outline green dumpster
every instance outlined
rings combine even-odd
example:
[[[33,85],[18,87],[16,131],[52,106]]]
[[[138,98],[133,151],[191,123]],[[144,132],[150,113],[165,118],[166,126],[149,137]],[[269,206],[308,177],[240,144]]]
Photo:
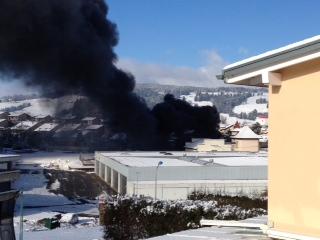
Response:
[[[56,229],[54,228],[60,227],[60,223],[58,219],[56,218],[46,218],[44,221],[44,226],[49,229],[51,230],[52,229]]]

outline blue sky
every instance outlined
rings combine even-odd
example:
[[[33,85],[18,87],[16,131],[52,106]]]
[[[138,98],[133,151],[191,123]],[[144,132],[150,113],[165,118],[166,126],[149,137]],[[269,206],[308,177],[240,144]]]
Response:
[[[134,74],[137,82],[142,83],[148,82],[152,83],[214,87],[223,85],[222,81],[216,80],[215,76],[221,73],[221,69],[227,64],[319,34],[320,24],[320,0],[195,0],[106,0],[109,6],[109,18],[117,24],[120,37],[120,41],[115,50],[119,57],[118,66],[123,69]],[[16,92],[25,92],[24,87],[17,87],[16,83],[3,83],[0,88],[0,95]]]
[[[211,0],[107,0],[110,10],[109,18],[117,23],[120,35],[120,42],[116,50],[120,58],[131,58],[142,62],[172,65],[177,66],[199,67],[205,64],[201,52],[206,51],[216,51],[226,62],[230,63],[269,50],[319,34],[319,17],[320,1],[315,0],[299,1],[280,0],[282,1],[270,0],[266,1],[260,0],[225,0],[221,1]]]

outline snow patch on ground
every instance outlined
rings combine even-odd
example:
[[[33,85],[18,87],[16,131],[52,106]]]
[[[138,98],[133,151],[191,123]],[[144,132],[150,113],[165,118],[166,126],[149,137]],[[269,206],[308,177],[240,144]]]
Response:
[[[23,191],[23,202],[25,207],[46,206],[61,205],[74,203],[61,195],[57,195],[48,191],[47,186],[48,181],[45,177],[42,172],[39,174],[21,174],[19,179],[13,184],[13,188]]]
[[[58,190],[60,187],[60,183],[58,179],[57,179],[51,184],[50,189],[53,190]]]

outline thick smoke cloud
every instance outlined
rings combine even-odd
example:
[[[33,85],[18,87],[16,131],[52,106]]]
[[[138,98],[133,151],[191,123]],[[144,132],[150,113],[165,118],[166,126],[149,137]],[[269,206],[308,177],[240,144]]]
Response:
[[[102,109],[113,130],[126,132],[135,143],[141,142],[144,146],[155,144],[153,136],[157,137],[157,130],[164,128],[162,122],[164,111],[159,115],[155,109],[153,114],[142,99],[133,92],[135,85],[134,76],[119,69],[115,66],[116,58],[113,48],[118,42],[118,35],[115,24],[107,20],[108,8],[103,0],[0,0],[0,72],[5,75],[20,79],[29,85],[39,86],[45,92],[53,92],[59,94],[81,93],[87,96]],[[204,112],[198,113],[205,116]]]

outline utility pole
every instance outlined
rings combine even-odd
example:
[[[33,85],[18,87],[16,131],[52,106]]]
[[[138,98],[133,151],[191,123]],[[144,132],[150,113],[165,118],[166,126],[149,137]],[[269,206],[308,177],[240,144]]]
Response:
[[[23,193],[21,190],[20,195],[20,224],[19,228],[20,226],[19,235],[19,240],[23,240],[23,207],[24,209],[23,202]]]

